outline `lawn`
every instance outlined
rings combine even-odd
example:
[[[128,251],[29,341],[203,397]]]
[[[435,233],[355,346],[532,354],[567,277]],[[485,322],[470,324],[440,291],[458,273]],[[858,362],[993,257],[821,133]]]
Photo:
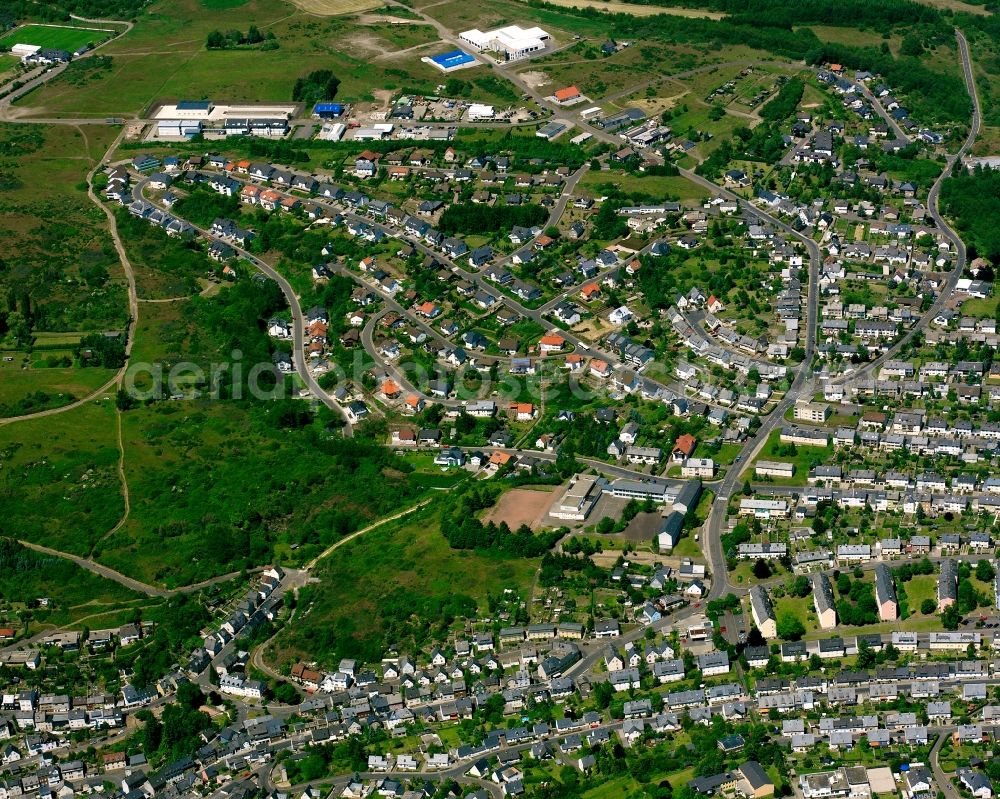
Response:
[[[776,618],[780,621],[784,614],[790,614],[801,622],[806,631],[806,635],[810,635],[819,629],[814,607],[812,592],[804,597],[787,597],[778,598],[773,601]]]
[[[36,24],[22,25],[0,37],[0,46],[9,47],[19,43],[74,52],[85,45],[99,43],[107,38],[113,31],[106,29],[98,29]]]
[[[15,363],[0,363],[0,416],[14,416],[68,404],[96,390],[114,375],[115,370],[99,368],[58,367],[52,368],[22,368],[19,362],[23,355],[15,354]],[[41,357],[47,355],[43,350]]]
[[[998,303],[1000,303],[1000,297],[996,296],[990,296],[985,298],[971,298],[962,303],[961,312],[963,316],[970,316],[976,318],[994,318],[997,310]]]
[[[464,611],[474,613],[487,610],[487,598],[509,588],[526,598],[537,566],[537,561],[450,549],[438,526],[438,508],[434,503],[413,516],[379,528],[334,551],[317,566],[314,573],[321,581],[302,590],[298,606],[303,609],[296,623],[283,630],[272,652],[277,652],[282,662],[293,662],[298,659],[315,660],[323,666],[334,667],[342,657],[353,657],[365,662],[377,662],[389,647],[409,652],[430,641],[447,639],[454,619]]]
[[[610,171],[588,171],[581,179],[577,186],[577,194],[594,197],[603,196],[608,189],[615,187],[628,195],[643,195],[650,198],[675,199],[685,203],[698,203],[707,197],[707,192],[703,188],[681,176],[657,176],[638,173],[631,174],[614,170]]]
[[[937,603],[937,574],[917,575],[902,585],[907,597],[911,616],[920,614],[920,607],[925,600],[930,599]]]
[[[120,520],[124,510],[120,481],[117,473],[118,451],[115,438],[115,407],[108,398],[50,417],[20,422],[0,427],[0,519],[0,533],[38,542],[59,550],[85,556],[97,541]]]
[[[795,467],[794,477],[789,480],[778,478],[771,478],[771,482],[780,485],[804,485],[812,465],[827,463],[833,453],[833,447],[829,444],[825,447],[803,446],[795,445],[795,454],[775,454],[779,451],[784,452],[783,448],[789,445],[780,443],[780,430],[774,430],[769,437],[767,442],[758,457],[743,474],[743,479],[755,481],[753,466],[760,460],[768,460],[794,463]]]

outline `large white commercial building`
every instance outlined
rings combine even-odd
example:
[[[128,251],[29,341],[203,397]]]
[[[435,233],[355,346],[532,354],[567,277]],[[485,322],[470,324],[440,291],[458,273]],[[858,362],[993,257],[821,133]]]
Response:
[[[600,496],[606,481],[593,475],[577,475],[570,482],[562,496],[550,507],[549,515],[558,519],[577,521],[585,520]]]
[[[539,27],[524,28],[514,25],[485,32],[475,29],[462,32],[459,37],[465,42],[480,51],[490,50],[501,54],[509,61],[518,60],[545,49],[547,43],[550,39],[550,34]]]

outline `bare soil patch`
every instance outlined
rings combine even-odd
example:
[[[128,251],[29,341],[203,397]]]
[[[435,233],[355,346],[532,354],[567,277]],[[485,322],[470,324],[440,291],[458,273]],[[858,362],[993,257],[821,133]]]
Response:
[[[670,7],[637,4],[612,0],[549,0],[552,4],[563,7],[592,8],[605,11],[609,13],[625,13],[641,17],[664,14],[693,18],[721,19],[724,15],[719,12],[714,12],[696,8]]]
[[[334,16],[357,13],[374,9],[383,4],[379,0],[292,0],[293,4],[307,13],[324,16]]]
[[[514,530],[526,523],[533,531],[541,526],[542,519],[546,516],[553,499],[553,489],[547,488],[517,488],[506,492],[484,518],[484,522],[492,521],[497,524],[505,521],[510,529]]]

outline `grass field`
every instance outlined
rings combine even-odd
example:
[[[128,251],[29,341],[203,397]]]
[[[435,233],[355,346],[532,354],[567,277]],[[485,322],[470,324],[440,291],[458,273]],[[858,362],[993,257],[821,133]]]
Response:
[[[1000,297],[991,296],[986,298],[971,298],[962,303],[961,310],[963,315],[971,316],[977,318],[993,318],[1000,303]]]
[[[123,514],[124,506],[117,469],[118,453],[115,437],[115,408],[110,398],[53,416],[0,427],[0,532],[80,555],[86,555],[96,541],[116,524]]]
[[[625,13],[640,17],[664,14],[693,18],[721,19],[724,15],[719,12],[714,12],[702,9],[635,4],[616,0],[548,0],[554,5],[570,8],[594,8],[612,13]]]
[[[331,16],[353,14],[374,9],[383,5],[380,0],[291,0],[295,6],[308,13],[323,16]]]
[[[701,187],[681,176],[645,176],[640,173],[630,174],[614,171],[589,171],[581,179],[577,187],[577,193],[594,197],[603,195],[603,188],[610,183],[623,192],[630,194],[642,194],[663,199],[674,198],[688,203],[698,202],[706,198],[707,192]]]
[[[780,441],[780,430],[775,430],[769,437],[767,442],[758,457],[743,474],[742,479],[755,480],[753,466],[759,460],[774,460],[793,463],[795,467],[794,477],[790,480],[785,480],[778,478],[773,478],[773,483],[781,485],[800,485],[805,483],[812,465],[817,464],[827,463],[833,452],[833,448],[829,444],[825,447],[802,446],[796,445],[796,453],[792,455],[782,455],[774,454],[777,448],[784,446]]]
[[[137,21],[133,30],[101,48],[99,57],[73,62],[61,75],[16,102],[30,115],[83,117],[136,116],[162,99],[211,96],[233,101],[291,101],[294,82],[315,68],[331,69],[341,81],[338,98],[352,103],[372,98],[372,92],[406,86],[431,93],[442,78],[438,70],[420,61],[420,52],[385,60],[372,60],[379,50],[345,49],[344,21],[338,17],[323,18],[297,9],[280,0],[250,0],[236,8],[205,7],[200,0],[156,0]],[[247,29],[250,24],[265,32],[273,32],[280,46],[276,50],[243,49],[207,51],[204,43],[211,30]],[[377,43],[385,41],[358,25],[351,29],[355,39],[364,36]]]
[[[30,612],[29,634],[45,628],[87,624],[93,628],[117,623],[114,617],[131,607],[135,608],[149,605],[149,598],[83,569],[67,560],[35,552],[8,539],[0,540],[0,555],[5,559],[16,559],[17,568],[0,568],[0,619],[6,622],[12,621],[12,615],[23,605],[44,597],[49,600],[47,607],[35,607]]]
[[[538,562],[529,560],[500,558],[474,552],[451,550],[438,527],[438,511],[433,504],[413,516],[375,530],[334,551],[318,565],[314,573],[321,582],[302,591],[299,605],[304,609],[296,623],[283,630],[272,652],[279,652],[282,662],[293,662],[299,658],[314,659],[321,664],[335,666],[341,657],[354,657],[364,661],[377,661],[389,646],[404,651],[430,640],[445,640],[451,625],[451,614],[459,608],[486,608],[486,596],[511,588],[525,599]]]
[[[90,127],[84,130],[68,126],[0,125],[0,146],[6,155],[0,162],[0,241],[5,242],[0,255],[0,292],[12,290],[30,295],[35,325],[42,330],[83,331],[122,329],[127,317],[127,301],[122,270],[106,227],[106,216],[86,197],[84,180],[89,169],[104,153],[117,134],[112,127]]]
[[[961,0],[917,0],[918,2],[935,8],[980,15],[986,15],[992,13],[982,4],[968,3]]]
[[[19,361],[23,355],[17,354],[15,363],[0,363],[0,416],[7,417],[65,405],[90,393],[98,388],[113,376],[115,370],[99,368],[21,368]]]
[[[48,25],[31,24],[21,26],[0,37],[0,46],[9,47],[19,43],[39,46],[39,47],[65,50],[71,53],[88,44],[96,44],[108,38],[112,31],[104,29],[95,29]]]
[[[816,632],[819,628],[815,612],[812,595],[811,593],[805,597],[784,597],[773,600],[776,618],[780,621],[783,615],[789,614],[798,619],[805,627],[806,635]]]

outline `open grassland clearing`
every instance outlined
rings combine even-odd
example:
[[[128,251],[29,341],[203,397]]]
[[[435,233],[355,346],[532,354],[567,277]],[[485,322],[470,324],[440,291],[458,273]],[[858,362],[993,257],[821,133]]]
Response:
[[[113,616],[148,605],[150,599],[110,580],[98,576],[65,559],[37,552],[21,545],[15,539],[0,539],[0,621],[9,622],[14,613],[22,614],[28,609],[29,623],[27,633],[33,633],[45,628],[70,626],[86,620],[101,619],[97,624],[91,623],[92,628],[114,623]],[[35,603],[41,598],[49,600],[43,608]]]
[[[663,14],[693,18],[722,19],[724,15],[719,12],[715,12],[705,9],[678,7],[671,7],[620,2],[616,0],[547,0],[553,5],[570,8],[593,8],[611,13],[623,13],[641,17]]]
[[[679,64],[695,66],[700,62],[691,50],[681,47],[674,48],[652,47],[638,43],[608,56],[603,56],[595,39],[576,44],[564,51],[525,67],[524,72],[544,74],[547,80],[546,87],[555,90],[568,85],[575,85],[593,101],[598,102],[609,96],[617,96],[634,90],[647,84],[659,74],[667,74],[679,68]]]
[[[516,0],[493,0],[486,6],[480,3],[470,3],[463,0],[449,0],[443,3],[435,3],[428,13],[455,33],[472,28],[487,30],[512,24],[518,24],[523,26],[538,25],[546,29],[555,39],[557,45],[569,43],[574,36],[597,37],[603,42],[607,35],[607,21],[599,18],[593,19],[550,9],[531,6]]]
[[[981,133],[972,153],[977,156],[1000,155],[1000,41],[986,32],[967,28],[966,32],[983,116]]]
[[[17,57],[7,53],[0,53],[0,86],[16,77],[20,70],[20,61]]]
[[[935,8],[979,15],[987,15],[993,13],[986,7],[987,3],[971,3],[960,0],[918,0],[916,1]]]
[[[123,328],[127,315],[127,301],[122,271],[101,211],[86,197],[85,176],[115,138],[116,130],[90,127],[86,131],[70,126],[0,125],[0,239],[5,243],[0,254],[0,290],[6,295],[11,290],[18,299],[20,314],[29,311],[32,330],[92,331]]]
[[[844,27],[833,25],[815,25],[813,26],[805,26],[800,30],[810,30],[822,41],[851,46],[879,48],[883,42],[887,43],[894,55],[898,55],[899,47],[902,37],[896,33],[884,38],[882,32],[875,30],[861,30],[851,27]]]
[[[577,186],[576,192],[584,196],[597,197],[606,196],[613,188],[628,195],[644,195],[650,198],[675,199],[685,202],[697,202],[707,198],[707,193],[705,189],[681,176],[664,176],[644,175],[640,173],[626,173],[614,171],[591,171],[585,174]]]
[[[130,363],[129,379],[142,389],[150,384],[145,365],[157,365],[167,375],[177,364],[191,363],[207,369],[213,361],[228,360],[231,355],[231,349],[226,349],[225,344],[230,342],[220,341],[192,322],[186,313],[186,303],[182,301],[169,303],[146,303],[141,306]],[[185,382],[182,375],[179,382]]]
[[[295,80],[315,69],[331,69],[341,81],[337,98],[352,102],[371,97],[374,90],[414,86],[430,93],[441,79],[440,72],[420,61],[420,52],[383,63],[372,61],[372,50],[358,50],[356,55],[344,51],[344,20],[310,16],[278,0],[251,0],[238,8],[205,9],[198,0],[159,0],[137,22],[133,30],[101,49],[100,55],[72,63],[62,74],[18,102],[35,116],[137,116],[160,100],[211,97],[219,101],[290,101]],[[205,39],[212,30],[246,29],[250,25],[274,34],[280,46],[273,50],[252,49],[206,50]],[[354,35],[366,32],[364,27],[353,26]],[[398,49],[387,40],[388,49]]]
[[[364,439],[346,439],[326,428],[333,418],[325,412],[313,418],[304,402],[295,399],[272,402],[209,400],[159,402],[123,413],[125,471],[130,490],[131,514],[121,531],[101,542],[94,553],[102,563],[153,584],[180,585],[269,561],[279,549],[286,560],[306,562],[340,538],[416,499],[425,491],[389,452]]]
[[[89,44],[96,44],[105,40],[112,34],[113,30],[56,25],[31,24],[20,26],[0,37],[0,47],[9,48],[18,43],[32,45],[44,48],[59,49],[73,53],[78,49]]]
[[[117,467],[119,454],[116,443],[115,406],[109,397],[59,414],[0,427],[0,533],[40,543],[52,548],[86,556],[96,541],[120,520],[124,507]]]
[[[89,368],[36,366],[25,362],[29,357],[20,352],[0,351],[3,360],[0,364],[0,416],[5,417],[15,416],[68,404],[89,394],[103,385],[115,374],[115,370],[102,368]],[[45,358],[47,353],[43,351],[31,357]],[[15,359],[10,362],[6,361],[7,356]]]
[[[430,640],[445,640],[456,617],[487,610],[489,595],[497,596],[509,587],[526,598],[538,561],[463,550],[451,550],[439,527],[439,509],[435,502],[416,514],[374,530],[333,551],[313,570],[320,583],[306,587],[300,594],[300,607],[305,609],[295,623],[282,632],[272,652],[279,652],[284,664],[300,659],[315,660],[324,665],[335,665],[343,656],[376,661],[388,647],[411,652]]]
[[[1000,154],[1000,126],[984,126],[982,129],[973,149],[973,156],[982,157]]]

